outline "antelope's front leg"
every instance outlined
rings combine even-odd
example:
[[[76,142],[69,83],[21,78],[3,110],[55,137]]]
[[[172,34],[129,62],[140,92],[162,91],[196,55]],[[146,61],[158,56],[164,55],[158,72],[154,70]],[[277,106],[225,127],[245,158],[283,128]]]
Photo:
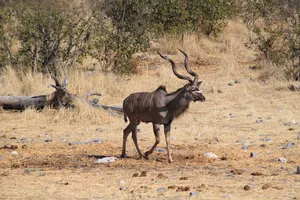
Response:
[[[167,148],[168,158],[168,162],[171,163],[173,162],[172,155],[171,157],[171,152],[170,148],[171,148],[170,140],[170,136],[171,122],[165,125],[164,126],[164,130],[166,142]]]

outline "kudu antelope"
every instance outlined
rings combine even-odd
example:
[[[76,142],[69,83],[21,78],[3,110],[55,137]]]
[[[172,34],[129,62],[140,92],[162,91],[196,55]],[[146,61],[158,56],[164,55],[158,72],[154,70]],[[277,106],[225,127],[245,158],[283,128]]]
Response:
[[[133,140],[139,155],[139,159],[143,157],[147,158],[154,150],[161,140],[159,134],[160,130],[159,126],[163,123],[169,163],[173,162],[170,150],[170,134],[171,124],[174,119],[184,113],[188,108],[191,101],[199,101],[204,102],[205,98],[199,88],[202,81],[198,81],[198,74],[189,69],[187,64],[188,60],[188,57],[186,53],[179,49],[179,51],[185,55],[184,66],[187,72],[194,77],[193,81],[190,77],[177,73],[174,61],[169,58],[158,53],[163,59],[168,60],[171,64],[173,72],[177,77],[188,81],[188,83],[182,87],[171,93],[167,93],[165,86],[160,86],[153,92],[144,92],[134,93],[130,95],[123,101],[124,119],[126,123],[128,116],[130,123],[123,131],[123,140],[122,153],[121,157],[126,158],[126,143],[128,135],[132,132],[132,138]],[[152,122],[155,136],[155,142],[151,149],[143,154],[138,146],[137,135],[137,127],[141,121],[144,122]]]

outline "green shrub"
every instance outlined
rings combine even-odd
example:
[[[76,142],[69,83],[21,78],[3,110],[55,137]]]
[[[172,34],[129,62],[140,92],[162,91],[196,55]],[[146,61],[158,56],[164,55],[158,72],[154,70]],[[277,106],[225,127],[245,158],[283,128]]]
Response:
[[[226,25],[226,21],[234,12],[234,0],[169,0],[165,1],[157,0],[113,0],[91,1],[85,2],[81,5],[65,0],[39,0],[35,1],[29,0],[14,2],[0,0],[0,19],[0,66],[9,65],[26,68],[30,68],[34,71],[40,71],[46,73],[57,73],[57,66],[69,67],[81,62],[88,54],[98,59],[105,62],[105,69],[121,74],[130,74],[136,71],[132,63],[132,57],[135,53],[147,50],[150,46],[149,41],[165,34],[183,35],[188,32],[204,33],[208,35],[216,35]],[[13,45],[18,46],[17,51],[12,51]]]
[[[1,27],[9,27],[11,22],[8,20],[2,20],[0,24],[0,40],[2,45],[10,41],[6,34],[12,34],[16,38],[19,44],[18,50],[13,57],[15,57],[14,62],[9,62],[10,65],[26,68],[32,68],[33,71],[40,71],[46,73],[51,73],[56,74],[58,65],[65,67],[71,66],[75,63],[80,62],[91,51],[89,41],[93,26],[93,21],[90,16],[86,17],[84,12],[80,6],[72,6],[63,2],[53,1],[49,2],[45,1],[39,1],[31,4],[29,0],[27,3],[17,3],[13,5],[8,4],[0,12],[8,12],[5,10],[11,10],[11,18],[16,20],[16,31],[5,30]],[[10,47],[5,49],[1,48],[0,59],[7,58],[7,54],[11,54],[11,44]]]
[[[146,11],[147,1],[143,0],[105,0],[102,9],[104,10],[105,14],[108,19],[102,21],[102,28],[98,36],[96,45],[104,55],[98,54],[98,59],[104,58],[107,64],[107,68],[111,67],[115,73],[124,74],[128,74],[136,72],[133,66],[130,62],[133,54],[140,51],[145,51],[149,46],[149,35],[147,35],[148,27],[147,15]]]
[[[250,45],[262,52],[266,59],[272,62],[279,67],[284,67],[287,78],[300,81],[300,6],[297,0],[286,1],[282,0],[264,0],[258,1],[252,0],[244,5],[247,14],[245,19],[249,27],[257,35],[250,39]],[[249,15],[249,13],[254,13],[253,15]]]

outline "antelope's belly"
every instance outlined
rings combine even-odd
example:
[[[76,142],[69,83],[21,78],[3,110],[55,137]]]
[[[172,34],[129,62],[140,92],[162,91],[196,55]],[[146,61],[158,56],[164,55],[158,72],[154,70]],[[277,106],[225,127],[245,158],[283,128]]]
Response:
[[[151,122],[157,124],[165,124],[169,122],[171,120],[167,119],[167,118],[165,114],[149,113],[139,113],[137,116],[137,117],[140,121],[148,123],[149,122]]]

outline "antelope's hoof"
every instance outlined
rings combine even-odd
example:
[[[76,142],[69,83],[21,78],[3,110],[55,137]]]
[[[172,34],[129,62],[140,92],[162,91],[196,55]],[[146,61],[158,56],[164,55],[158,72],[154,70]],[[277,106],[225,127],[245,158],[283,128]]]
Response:
[[[169,163],[173,163],[174,160],[172,159],[168,159],[168,160]]]
[[[141,155],[138,155],[140,156],[136,159],[138,160],[142,159],[144,156],[142,153]]]
[[[145,154],[143,157],[144,157],[144,159],[148,160],[149,159],[148,155]]]
[[[148,150],[146,153],[145,151],[144,157],[147,157],[151,154]]]
[[[120,158],[127,158],[129,157],[125,154],[122,154],[121,153]]]

